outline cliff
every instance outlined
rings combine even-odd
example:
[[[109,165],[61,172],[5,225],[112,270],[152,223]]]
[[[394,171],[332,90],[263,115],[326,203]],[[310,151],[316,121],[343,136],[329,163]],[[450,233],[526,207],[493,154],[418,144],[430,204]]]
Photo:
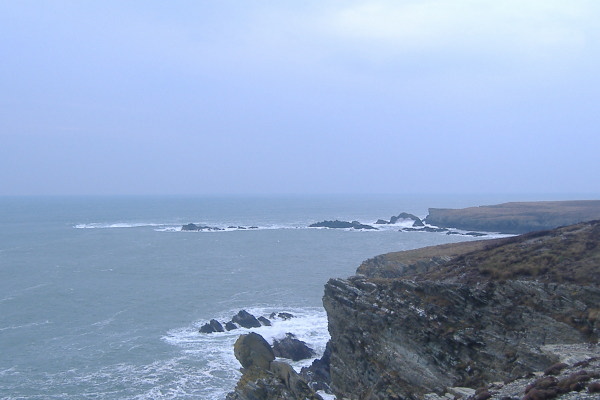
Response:
[[[499,232],[517,234],[539,230],[544,230],[591,220],[600,219],[600,200],[583,200],[581,201],[514,202],[488,206],[473,207],[461,209],[448,209],[430,208],[425,222],[435,226],[475,231]]]
[[[415,399],[434,398],[432,392],[442,395],[453,387],[477,388],[491,382],[510,381],[547,368],[560,360],[560,353],[549,350],[557,346],[596,343],[600,334],[600,220],[503,239],[439,246],[406,252],[392,253],[369,260],[359,267],[359,275],[344,279],[332,279],[326,284],[323,302],[328,315],[330,335],[330,363],[331,387],[339,399]],[[598,345],[591,345],[597,353]]]

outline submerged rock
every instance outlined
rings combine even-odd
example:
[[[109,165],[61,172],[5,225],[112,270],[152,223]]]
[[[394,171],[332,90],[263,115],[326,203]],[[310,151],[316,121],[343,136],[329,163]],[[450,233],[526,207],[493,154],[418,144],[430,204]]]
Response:
[[[273,319],[278,318],[283,320],[287,320],[295,317],[294,316],[294,315],[290,313],[286,312],[282,312],[276,313],[274,312],[270,314],[270,318]]]

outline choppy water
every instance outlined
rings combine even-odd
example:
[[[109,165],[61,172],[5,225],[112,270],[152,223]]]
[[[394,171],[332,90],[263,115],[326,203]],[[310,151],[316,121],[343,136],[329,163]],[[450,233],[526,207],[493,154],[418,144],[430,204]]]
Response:
[[[307,228],[308,224],[326,219],[358,220],[367,223],[405,211],[424,217],[429,207],[457,207],[505,201],[501,198],[415,197],[400,196],[261,197],[196,198],[153,197],[105,198],[0,198],[0,398],[11,399],[223,399],[240,376],[231,346],[242,330],[210,335],[198,334],[198,327],[213,317],[225,322],[242,307],[257,315],[268,315],[274,311],[290,311],[296,318],[256,330],[270,340],[291,331],[322,353],[328,337],[325,314],[320,301],[327,278],[351,276],[362,260],[387,252],[471,238],[434,233],[402,233],[395,227],[375,232]],[[191,222],[226,228],[230,226],[257,226],[251,230],[228,229],[214,232],[180,232],[179,226]]]

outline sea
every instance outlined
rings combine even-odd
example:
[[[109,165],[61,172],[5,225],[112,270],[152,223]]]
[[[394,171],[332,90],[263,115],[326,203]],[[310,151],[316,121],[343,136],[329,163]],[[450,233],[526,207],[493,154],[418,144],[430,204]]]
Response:
[[[362,261],[382,253],[475,239],[471,236],[440,233],[399,231],[413,221],[404,221],[375,230],[310,228],[309,224],[325,220],[355,220],[367,224],[405,212],[425,218],[429,207],[467,207],[513,200],[541,200],[537,197],[511,196],[406,195],[284,195],[275,196],[136,196],[0,197],[0,399],[94,399],[105,400],[146,399],[194,399],[223,400],[241,375],[232,347],[239,335],[253,330],[271,341],[292,332],[321,355],[329,338],[326,314],[322,306],[323,287],[329,278],[352,276]],[[240,310],[268,318],[272,313],[287,312],[295,317],[290,319],[272,318],[272,326],[208,334],[199,333],[198,328],[213,318],[225,323]],[[189,223],[220,229],[184,232],[180,227]],[[298,370],[313,360],[291,363]],[[498,237],[492,232],[485,237]]]

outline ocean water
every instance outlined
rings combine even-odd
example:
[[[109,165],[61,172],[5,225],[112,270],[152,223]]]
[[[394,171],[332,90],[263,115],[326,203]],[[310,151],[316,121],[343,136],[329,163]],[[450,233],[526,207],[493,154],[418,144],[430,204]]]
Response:
[[[399,226],[390,226],[378,231],[361,231],[307,228],[310,223],[328,219],[358,220],[366,224],[406,211],[425,218],[428,207],[457,207],[497,203],[511,198],[468,198],[441,196],[283,196],[263,197],[0,197],[0,399],[223,399],[239,379],[239,365],[233,356],[233,342],[245,329],[207,335],[198,333],[198,328],[213,317],[225,323],[242,308],[258,316],[286,310],[296,316],[289,320],[274,320],[273,326],[254,329],[270,341],[291,331],[321,354],[328,338],[326,316],[321,303],[324,283],[331,277],[352,276],[361,261],[382,253],[473,238],[436,233],[398,232]],[[224,228],[220,231],[184,232],[179,227],[190,222]],[[297,368],[310,364],[309,360],[293,364]],[[256,229],[237,229],[238,225]]]

